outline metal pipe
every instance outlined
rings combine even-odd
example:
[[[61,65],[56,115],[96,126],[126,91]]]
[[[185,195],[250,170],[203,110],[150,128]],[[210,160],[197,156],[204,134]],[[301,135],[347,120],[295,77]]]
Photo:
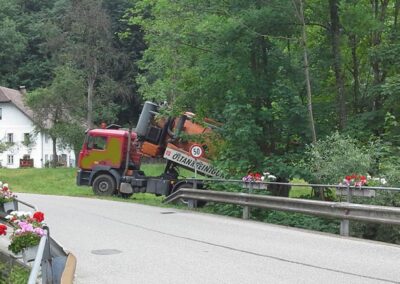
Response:
[[[131,143],[132,127],[129,127],[128,136],[128,141],[126,157],[124,173],[123,172],[123,176],[126,176],[128,169],[130,157]]]
[[[38,276],[44,251],[47,240],[47,235],[45,235],[41,237],[37,253],[31,272],[29,277],[28,284],[35,284]]]
[[[347,189],[349,187],[345,185],[323,184],[303,184],[295,183],[273,182],[266,182],[262,181],[258,182],[245,182],[241,180],[229,179],[220,179],[208,178],[205,178],[200,181],[219,182],[247,184],[264,184],[269,185],[267,184],[286,185],[291,186],[312,187],[321,187],[336,188],[340,188]],[[392,187],[374,187],[364,186],[360,187],[356,186],[349,186],[350,189],[362,189],[379,190],[396,191],[400,192],[400,188]],[[187,178],[186,180],[190,181],[194,179]]]
[[[19,203],[26,205],[26,206],[31,208],[35,210],[36,211],[38,211],[38,208],[35,206],[20,200],[16,198],[15,200]]]

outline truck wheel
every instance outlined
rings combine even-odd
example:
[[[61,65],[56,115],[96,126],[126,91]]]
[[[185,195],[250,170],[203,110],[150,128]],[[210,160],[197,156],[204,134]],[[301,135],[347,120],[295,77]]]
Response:
[[[179,185],[173,188],[171,194],[177,191],[182,188],[193,188],[193,184],[188,182],[180,184]],[[207,202],[206,201],[202,201],[198,200],[197,203],[197,207],[200,208],[205,206]],[[178,203],[187,205],[188,204],[188,200],[183,199],[179,199],[181,200],[176,203]]]
[[[98,176],[94,179],[93,186],[92,186],[94,194],[102,196],[110,196],[114,194],[116,190],[116,184],[114,178],[107,174],[102,174]]]

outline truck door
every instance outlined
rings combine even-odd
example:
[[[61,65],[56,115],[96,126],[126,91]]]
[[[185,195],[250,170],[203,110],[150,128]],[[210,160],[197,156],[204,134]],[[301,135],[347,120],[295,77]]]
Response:
[[[101,135],[94,135],[88,134],[80,154],[80,161],[79,166],[81,169],[92,170],[95,166],[100,165],[110,166],[112,168],[119,168],[121,164],[121,140],[116,137],[113,137]]]

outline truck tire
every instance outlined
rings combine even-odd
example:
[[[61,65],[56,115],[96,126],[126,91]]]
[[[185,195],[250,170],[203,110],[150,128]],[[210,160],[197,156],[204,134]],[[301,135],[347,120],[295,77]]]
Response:
[[[110,196],[114,194],[116,190],[116,183],[113,177],[107,174],[101,174],[95,178],[92,186],[94,194],[96,195],[105,196]]]
[[[177,191],[182,188],[193,188],[193,183],[187,182],[180,184],[172,189],[172,190],[171,194]],[[207,202],[206,201],[202,201],[198,200],[197,203],[197,207],[200,208],[205,206]],[[181,200],[176,203],[178,204],[182,204],[186,205],[188,204],[188,200],[183,199],[179,199]]]

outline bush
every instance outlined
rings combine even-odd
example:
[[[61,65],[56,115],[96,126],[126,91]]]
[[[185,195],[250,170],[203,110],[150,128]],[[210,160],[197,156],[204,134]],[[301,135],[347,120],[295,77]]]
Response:
[[[306,153],[307,157],[307,162],[305,164],[311,175],[311,182],[337,184],[347,175],[352,174],[360,174],[364,175],[369,172],[372,164],[372,155],[370,150],[364,147],[359,147],[357,141],[347,136],[342,136],[338,133],[335,133],[309,147]]]

